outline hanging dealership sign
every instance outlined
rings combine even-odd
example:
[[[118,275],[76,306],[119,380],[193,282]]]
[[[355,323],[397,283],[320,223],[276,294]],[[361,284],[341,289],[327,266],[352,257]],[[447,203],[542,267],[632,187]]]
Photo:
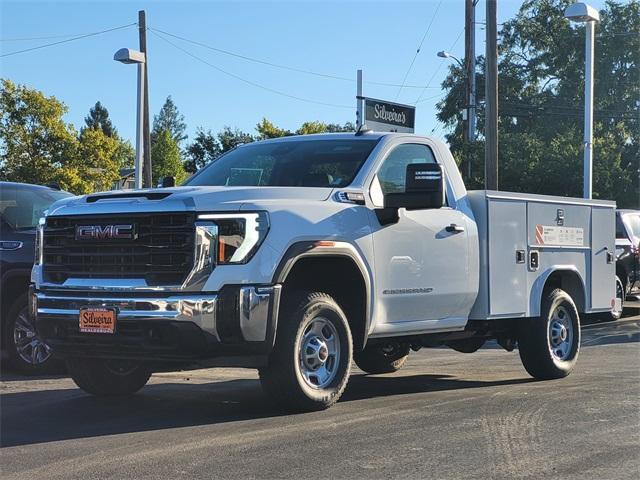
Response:
[[[415,107],[371,98],[364,98],[365,110],[364,120],[367,127],[372,130],[377,131],[399,132],[406,133],[414,133],[415,121]]]

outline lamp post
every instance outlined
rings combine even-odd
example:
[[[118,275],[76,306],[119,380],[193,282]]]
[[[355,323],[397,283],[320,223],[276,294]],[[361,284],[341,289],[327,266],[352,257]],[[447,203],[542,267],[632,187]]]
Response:
[[[137,108],[136,149],[135,170],[135,188],[138,189],[142,188],[142,173],[144,149],[143,118],[145,74],[144,66],[146,61],[146,55],[142,52],[135,50],[126,48],[122,48],[114,54],[114,60],[118,61],[125,64],[138,64]]]
[[[599,11],[587,4],[580,2],[572,5],[567,8],[564,14],[564,17],[572,21],[586,24],[585,55],[585,80],[584,121],[584,136],[583,197],[587,199],[592,198],[593,130],[593,86],[594,72],[593,68],[594,58],[594,45],[595,23],[600,21]]]

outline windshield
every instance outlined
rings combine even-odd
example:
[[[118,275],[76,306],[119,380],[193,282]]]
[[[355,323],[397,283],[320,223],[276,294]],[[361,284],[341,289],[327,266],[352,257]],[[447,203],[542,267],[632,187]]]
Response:
[[[15,230],[30,230],[36,227],[40,217],[44,216],[44,212],[57,200],[70,196],[70,194],[65,192],[50,189],[20,187],[5,184],[0,187],[0,218]]]
[[[245,145],[229,152],[207,166],[184,184],[192,186],[285,186],[308,187],[343,187],[350,184],[376,144],[378,140],[351,140],[318,140],[260,143]]]

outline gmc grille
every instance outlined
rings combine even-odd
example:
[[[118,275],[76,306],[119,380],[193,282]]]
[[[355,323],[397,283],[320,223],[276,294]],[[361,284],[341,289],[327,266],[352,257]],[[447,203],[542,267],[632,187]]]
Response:
[[[44,230],[43,267],[45,282],[61,284],[69,278],[128,278],[145,279],[149,286],[181,285],[193,266],[194,250],[195,214],[185,213],[174,213],[48,217]],[[136,234],[134,239],[104,238],[85,240],[76,240],[76,227],[89,225],[102,227],[119,224],[133,224]]]

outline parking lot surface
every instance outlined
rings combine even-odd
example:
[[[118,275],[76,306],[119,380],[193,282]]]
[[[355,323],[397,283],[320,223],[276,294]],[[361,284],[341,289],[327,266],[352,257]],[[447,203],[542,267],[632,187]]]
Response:
[[[508,353],[492,345],[471,356],[443,349],[425,349],[411,355],[406,367],[396,374],[367,376],[356,370],[341,401],[328,411],[286,416],[273,407],[262,392],[255,371],[235,369],[214,369],[156,375],[138,395],[127,399],[100,399],[84,394],[65,376],[29,378],[3,374],[0,393],[1,423],[0,469],[3,478],[91,479],[96,478],[385,478],[489,478],[640,479],[640,315],[616,323],[594,324],[583,329],[582,349],[576,370],[566,379],[542,382],[532,380],[522,368],[517,352]]]

